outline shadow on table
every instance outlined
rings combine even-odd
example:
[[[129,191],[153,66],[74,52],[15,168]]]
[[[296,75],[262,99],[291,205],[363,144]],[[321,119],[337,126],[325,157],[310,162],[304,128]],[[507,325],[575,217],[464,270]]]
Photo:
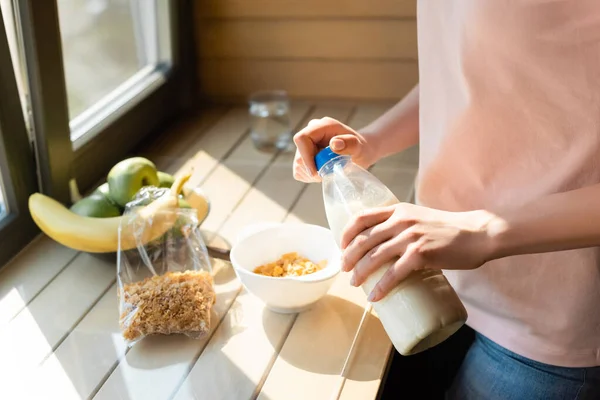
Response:
[[[320,374],[333,375],[340,374],[362,317],[364,309],[354,303],[332,295],[327,295],[312,308],[299,314],[278,356],[288,363],[300,369]],[[277,318],[277,314],[266,310],[263,316],[263,324],[267,335],[273,347],[278,349],[281,345],[279,336],[271,335],[269,328],[272,319]],[[367,381],[380,378],[380,371],[365,369],[359,374],[355,374],[354,379],[363,381]]]

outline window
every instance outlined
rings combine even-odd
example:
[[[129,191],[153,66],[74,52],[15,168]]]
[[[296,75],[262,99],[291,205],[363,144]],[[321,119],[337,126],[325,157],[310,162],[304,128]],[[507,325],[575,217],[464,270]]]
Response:
[[[136,50],[136,34],[132,4],[137,4],[126,0],[113,1],[103,0],[58,0],[58,8],[68,101],[69,116],[72,120],[114,90],[148,64],[153,64],[152,60],[148,63]],[[144,39],[143,33],[139,39]]]
[[[185,101],[189,101],[190,79],[195,70],[183,50],[192,45],[191,20],[193,0],[0,0],[3,21],[0,40],[0,94],[3,100],[0,105],[0,239],[3,245],[0,249],[0,266],[36,233],[27,209],[27,198],[33,192],[40,191],[66,204],[71,203],[70,185],[76,183],[81,192],[92,189],[106,174],[110,167],[129,154],[148,135],[153,133],[181,111]],[[20,235],[14,235],[15,246],[9,249],[3,244],[12,226],[29,227]]]
[[[146,92],[163,83],[171,67],[172,58],[170,42],[169,2],[154,0],[58,0],[58,11],[71,135],[76,149],[95,135],[104,126],[120,116],[127,107],[144,97]]]
[[[36,234],[36,229],[28,214],[27,205],[28,196],[36,190],[37,186],[33,156],[26,127],[22,105],[15,76],[15,72],[19,67],[16,36],[12,26],[4,23],[11,18],[5,18],[5,14],[12,11],[6,7],[6,3],[2,0],[0,4],[0,65],[0,91],[2,98],[0,105],[0,244],[0,265],[2,265]]]

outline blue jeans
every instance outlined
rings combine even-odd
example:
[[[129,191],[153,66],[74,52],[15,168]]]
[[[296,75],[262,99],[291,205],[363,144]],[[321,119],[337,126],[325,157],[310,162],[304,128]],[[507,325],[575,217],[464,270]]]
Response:
[[[516,354],[502,347],[480,334],[476,334],[475,340],[469,349],[446,395],[446,400],[564,400],[578,399],[583,400],[591,399],[600,400],[600,367],[582,368],[568,368],[552,366],[534,361]]]

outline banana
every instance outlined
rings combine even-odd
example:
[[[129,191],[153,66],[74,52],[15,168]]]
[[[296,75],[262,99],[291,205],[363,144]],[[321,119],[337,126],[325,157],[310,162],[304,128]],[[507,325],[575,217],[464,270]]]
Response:
[[[93,253],[103,253],[114,252],[119,249],[119,229],[121,229],[121,250],[136,248],[137,244],[134,239],[133,230],[143,228],[143,236],[139,240],[140,244],[145,244],[160,237],[172,227],[177,218],[175,211],[178,204],[178,195],[190,175],[178,177],[168,193],[133,214],[119,217],[103,218],[84,217],[76,214],[54,199],[39,193],[32,194],[29,199],[29,210],[34,221],[43,232],[56,241],[68,247],[81,251]]]
[[[197,188],[195,189],[191,189],[184,187],[183,192],[184,198],[192,208],[196,209],[199,223],[202,223],[207,216],[210,209],[210,205],[207,198],[204,194],[201,189]]]

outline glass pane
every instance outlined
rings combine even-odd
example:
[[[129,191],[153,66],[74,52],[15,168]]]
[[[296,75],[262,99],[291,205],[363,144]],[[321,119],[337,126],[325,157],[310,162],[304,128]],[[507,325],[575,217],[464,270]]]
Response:
[[[0,0],[0,92],[1,96],[0,107],[0,261],[0,268],[36,235],[37,231],[27,211],[28,196],[37,190],[36,170],[31,150],[31,145],[23,115],[19,111],[19,106],[26,110],[25,104],[24,77],[23,49],[17,15],[14,0]]]
[[[0,178],[0,220],[4,218],[7,214],[8,213],[7,206],[5,201],[4,186]],[[0,170],[0,174],[1,176],[1,172]]]
[[[13,68],[25,119],[28,132],[31,134],[29,112],[30,108],[28,95],[29,91],[27,84],[23,50],[21,38],[18,32],[20,27],[16,14],[16,6],[14,0],[0,0],[0,7],[2,14],[4,24]]]
[[[58,0],[58,6],[70,120],[72,120],[123,84],[143,68],[156,63],[158,29],[156,21],[156,0]]]
[[[24,78],[25,73],[22,55],[22,44],[19,37],[17,27],[17,22],[15,16],[15,5],[13,0],[0,0],[0,8],[2,15],[2,21],[4,25],[6,37],[9,49],[12,67],[14,71],[15,77],[20,98],[23,109],[24,115],[27,116],[28,110],[26,81]],[[5,170],[0,170],[0,220],[7,216],[10,210],[8,205],[7,196],[7,188],[2,179],[2,175],[9,172]],[[25,118],[25,121],[28,122],[29,118]]]

